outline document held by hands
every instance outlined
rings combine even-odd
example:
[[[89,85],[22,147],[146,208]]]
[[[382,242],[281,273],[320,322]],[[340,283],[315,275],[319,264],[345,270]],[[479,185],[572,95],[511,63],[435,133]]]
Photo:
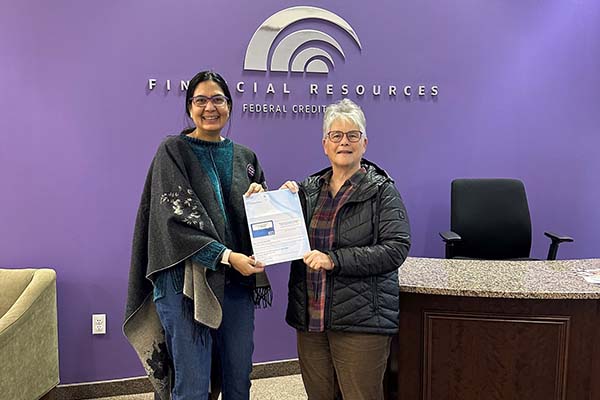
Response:
[[[298,194],[285,189],[281,190],[256,193],[249,196],[244,196],[244,202],[250,235],[255,258],[266,265],[270,265],[300,259],[310,250],[310,246]]]

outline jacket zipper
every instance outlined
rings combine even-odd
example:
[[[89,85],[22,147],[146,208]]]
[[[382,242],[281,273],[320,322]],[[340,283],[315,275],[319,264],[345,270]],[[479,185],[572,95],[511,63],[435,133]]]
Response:
[[[305,312],[303,316],[304,322],[303,320],[303,325],[308,332],[308,315],[309,305],[308,292],[307,288],[308,284],[306,274],[306,268],[304,268],[304,272],[303,276],[304,282],[304,296]],[[305,224],[308,230],[311,216],[312,218],[312,205],[310,200],[310,196],[308,194],[304,189],[300,188],[300,191],[304,197],[307,210],[305,217]]]
[[[325,308],[325,318],[324,325],[325,329],[331,329],[331,306],[333,294],[333,277],[329,276],[326,280],[327,285],[326,289]],[[334,226],[335,232],[335,241],[331,244],[333,249],[339,242],[339,234],[340,236],[339,227],[339,219],[338,217],[343,209],[349,204],[348,200],[347,202],[343,204],[336,215],[336,218]]]

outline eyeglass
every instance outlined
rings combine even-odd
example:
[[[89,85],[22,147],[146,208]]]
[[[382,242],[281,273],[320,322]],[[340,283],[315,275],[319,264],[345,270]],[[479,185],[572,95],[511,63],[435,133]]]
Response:
[[[206,107],[209,101],[216,107],[221,107],[228,103],[228,99],[225,95],[217,95],[208,97],[201,95],[190,98],[190,102],[196,106],[201,108]]]
[[[363,132],[356,130],[352,130],[347,132],[337,131],[331,131],[327,133],[327,136],[331,142],[336,143],[341,142],[345,134],[349,142],[357,143],[361,139]]]

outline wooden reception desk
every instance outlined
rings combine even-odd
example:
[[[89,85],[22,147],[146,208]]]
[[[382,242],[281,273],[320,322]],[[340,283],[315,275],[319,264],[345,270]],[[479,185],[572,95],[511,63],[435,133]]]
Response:
[[[388,399],[417,400],[485,400],[490,399],[565,400],[600,399],[600,285],[589,284],[576,272],[600,267],[600,260],[514,261],[494,261],[409,258],[400,269],[400,331],[393,344],[386,381]]]

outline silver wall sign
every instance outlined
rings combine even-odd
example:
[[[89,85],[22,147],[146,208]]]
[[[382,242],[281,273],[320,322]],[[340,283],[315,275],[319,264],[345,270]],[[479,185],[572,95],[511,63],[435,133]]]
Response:
[[[323,59],[327,59],[334,66],[333,57],[326,51],[317,47],[310,47],[302,50],[292,59],[295,52],[303,45],[308,42],[322,42],[327,43],[337,50],[344,60],[345,55],[340,44],[331,36],[321,31],[310,29],[304,29],[293,32],[283,38],[273,50],[270,66],[268,69],[268,59],[269,53],[277,36],[287,27],[299,21],[310,19],[317,19],[326,21],[335,25],[343,30],[353,39],[360,49],[363,49],[358,36],[349,23],[339,16],[325,9],[309,6],[295,6],[280,11],[267,18],[258,28],[250,40],[244,59],[244,70],[287,72],[329,73],[329,67]]]

